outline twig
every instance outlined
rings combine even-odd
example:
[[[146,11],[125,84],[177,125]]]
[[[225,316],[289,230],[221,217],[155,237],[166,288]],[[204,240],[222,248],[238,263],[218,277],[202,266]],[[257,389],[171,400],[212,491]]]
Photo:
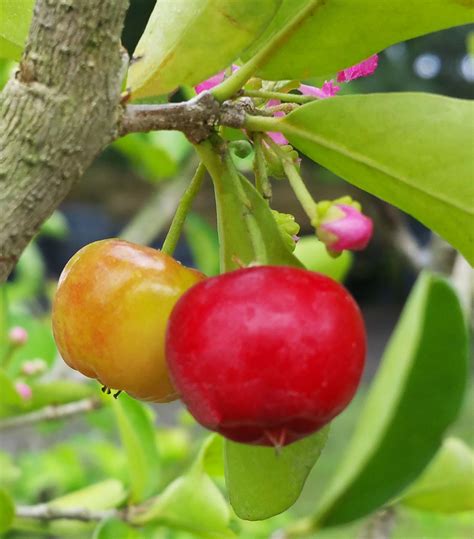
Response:
[[[103,406],[100,400],[92,398],[88,398],[78,401],[61,405],[51,405],[30,413],[5,419],[0,422],[0,431],[4,430],[32,425],[44,421],[48,421],[61,419],[93,411]]]
[[[18,518],[34,519],[43,521],[62,520],[72,520],[84,522],[92,522],[101,521],[107,518],[117,516],[123,519],[124,517],[120,512],[114,509],[99,511],[94,511],[83,508],[61,508],[46,504],[40,504],[32,506],[16,506],[15,513]]]
[[[243,126],[245,121],[245,113],[252,107],[248,100],[230,101],[220,104],[209,92],[205,92],[186,102],[149,105],[129,105],[125,108],[119,129],[119,137],[134,132],[146,132],[156,130],[178,130],[184,132],[191,142],[198,143],[209,137],[215,126],[220,125],[239,128]]]

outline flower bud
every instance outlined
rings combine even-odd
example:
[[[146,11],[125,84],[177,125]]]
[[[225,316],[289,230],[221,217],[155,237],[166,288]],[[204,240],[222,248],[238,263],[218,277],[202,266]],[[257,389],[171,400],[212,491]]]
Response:
[[[15,388],[17,392],[23,400],[30,400],[32,397],[32,391],[29,385],[23,382],[16,382],[15,384]]]
[[[224,70],[203,81],[195,86],[196,93],[199,94],[203,92],[211,89],[223,82],[225,75],[226,71]],[[232,72],[236,71],[239,67],[233,64],[231,67]]]
[[[32,376],[37,375],[42,373],[46,370],[47,366],[46,362],[42,358],[37,358],[26,362],[22,365],[21,370],[22,374],[28,376]]]
[[[321,219],[317,228],[317,236],[326,246],[330,252],[339,253],[345,250],[363,250],[367,245],[372,237],[373,229],[373,224],[371,219],[360,212],[357,208],[352,205],[346,204],[333,204],[326,212]]]
[[[290,250],[294,251],[296,243],[299,239],[297,235],[300,230],[299,224],[295,221],[295,217],[290,214],[281,213],[275,210],[271,210],[274,217],[276,221],[282,238],[285,243]]]
[[[25,328],[20,326],[16,326],[11,328],[8,334],[9,341],[14,347],[20,346],[26,343],[28,339],[28,334]]]

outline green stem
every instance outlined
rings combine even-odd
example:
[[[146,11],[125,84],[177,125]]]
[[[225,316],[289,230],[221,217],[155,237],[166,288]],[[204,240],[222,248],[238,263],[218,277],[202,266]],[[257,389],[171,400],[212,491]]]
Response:
[[[272,198],[272,188],[268,176],[262,145],[262,138],[260,134],[255,134],[253,138],[254,142],[254,151],[255,149],[253,166],[255,177],[255,183],[257,189],[264,199],[268,201]]]
[[[188,187],[184,193],[180,201],[166,237],[162,246],[161,251],[169,255],[173,254],[181,234],[185,220],[195,198],[201,187],[205,174],[206,169],[204,165],[200,163]]]
[[[284,118],[278,118],[259,116],[248,115],[245,117],[244,128],[249,131],[265,132],[282,131],[280,124]]]
[[[247,97],[258,98],[269,100],[271,99],[278,100],[284,103],[288,103],[303,104],[317,100],[315,97],[295,94],[272,91],[260,90],[243,90],[242,95]]]
[[[314,222],[317,216],[317,205],[302,179],[292,159],[269,137],[265,137],[266,142],[270,145],[273,151],[280,157],[283,168],[296,197],[298,200],[312,223]]]
[[[212,93],[217,100],[222,102],[234,96],[243,86],[262,66],[266,64],[275,51],[282,47],[287,40],[296,32],[309,16],[311,16],[316,9],[322,5],[322,0],[310,0],[306,6],[283,28],[266,43],[252,58],[219,85],[212,90]]]
[[[246,195],[242,185],[242,181],[232,162],[230,155],[221,138],[213,142],[207,140],[195,147],[202,161],[206,167],[213,181],[217,199],[221,196],[224,191],[223,181],[232,182],[232,188],[238,198],[243,210],[243,214],[251,242],[255,260],[260,263],[266,263],[267,257],[266,247],[257,222],[252,212],[252,206],[250,201]],[[225,266],[221,258],[221,267]],[[218,221],[219,219],[219,207],[218,209]]]

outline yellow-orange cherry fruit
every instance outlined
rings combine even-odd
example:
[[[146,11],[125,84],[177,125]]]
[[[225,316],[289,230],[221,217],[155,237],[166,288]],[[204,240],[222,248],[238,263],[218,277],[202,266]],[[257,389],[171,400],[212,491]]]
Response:
[[[60,277],[53,305],[52,318],[54,336],[61,356],[68,365],[88,377],[95,378],[107,387],[125,391],[135,398],[156,402],[168,402],[178,397],[169,377],[165,356],[165,333],[169,315],[176,302],[186,290],[205,278],[203,274],[183,266],[171,257],[157,250],[118,239],[108,239],[89,244],[76,253],[66,265]]]

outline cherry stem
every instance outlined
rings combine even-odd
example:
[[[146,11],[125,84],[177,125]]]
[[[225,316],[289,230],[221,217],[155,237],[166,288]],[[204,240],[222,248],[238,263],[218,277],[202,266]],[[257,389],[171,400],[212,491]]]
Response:
[[[255,178],[255,184],[257,189],[264,199],[268,201],[272,198],[272,187],[269,180],[262,145],[262,135],[257,133],[253,136],[254,148],[254,156],[253,167]]]
[[[298,12],[289,23],[278,32],[248,61],[239,69],[212,90],[212,93],[217,100],[222,102],[234,96],[255,73],[269,61],[276,51],[280,49],[301,26],[305,22],[307,18],[314,14],[315,10],[323,4],[322,0],[310,0],[305,7]]]
[[[169,255],[173,255],[177,244],[182,233],[184,223],[194,200],[202,185],[203,180],[205,176],[206,169],[202,162],[200,163],[189,185],[181,198],[171,224],[167,235],[162,246],[161,251]]]
[[[311,194],[307,188],[291,157],[285,152],[269,137],[265,135],[265,140],[270,146],[276,155],[280,158],[283,168],[296,197],[300,203],[313,225],[317,215],[317,205]]]

